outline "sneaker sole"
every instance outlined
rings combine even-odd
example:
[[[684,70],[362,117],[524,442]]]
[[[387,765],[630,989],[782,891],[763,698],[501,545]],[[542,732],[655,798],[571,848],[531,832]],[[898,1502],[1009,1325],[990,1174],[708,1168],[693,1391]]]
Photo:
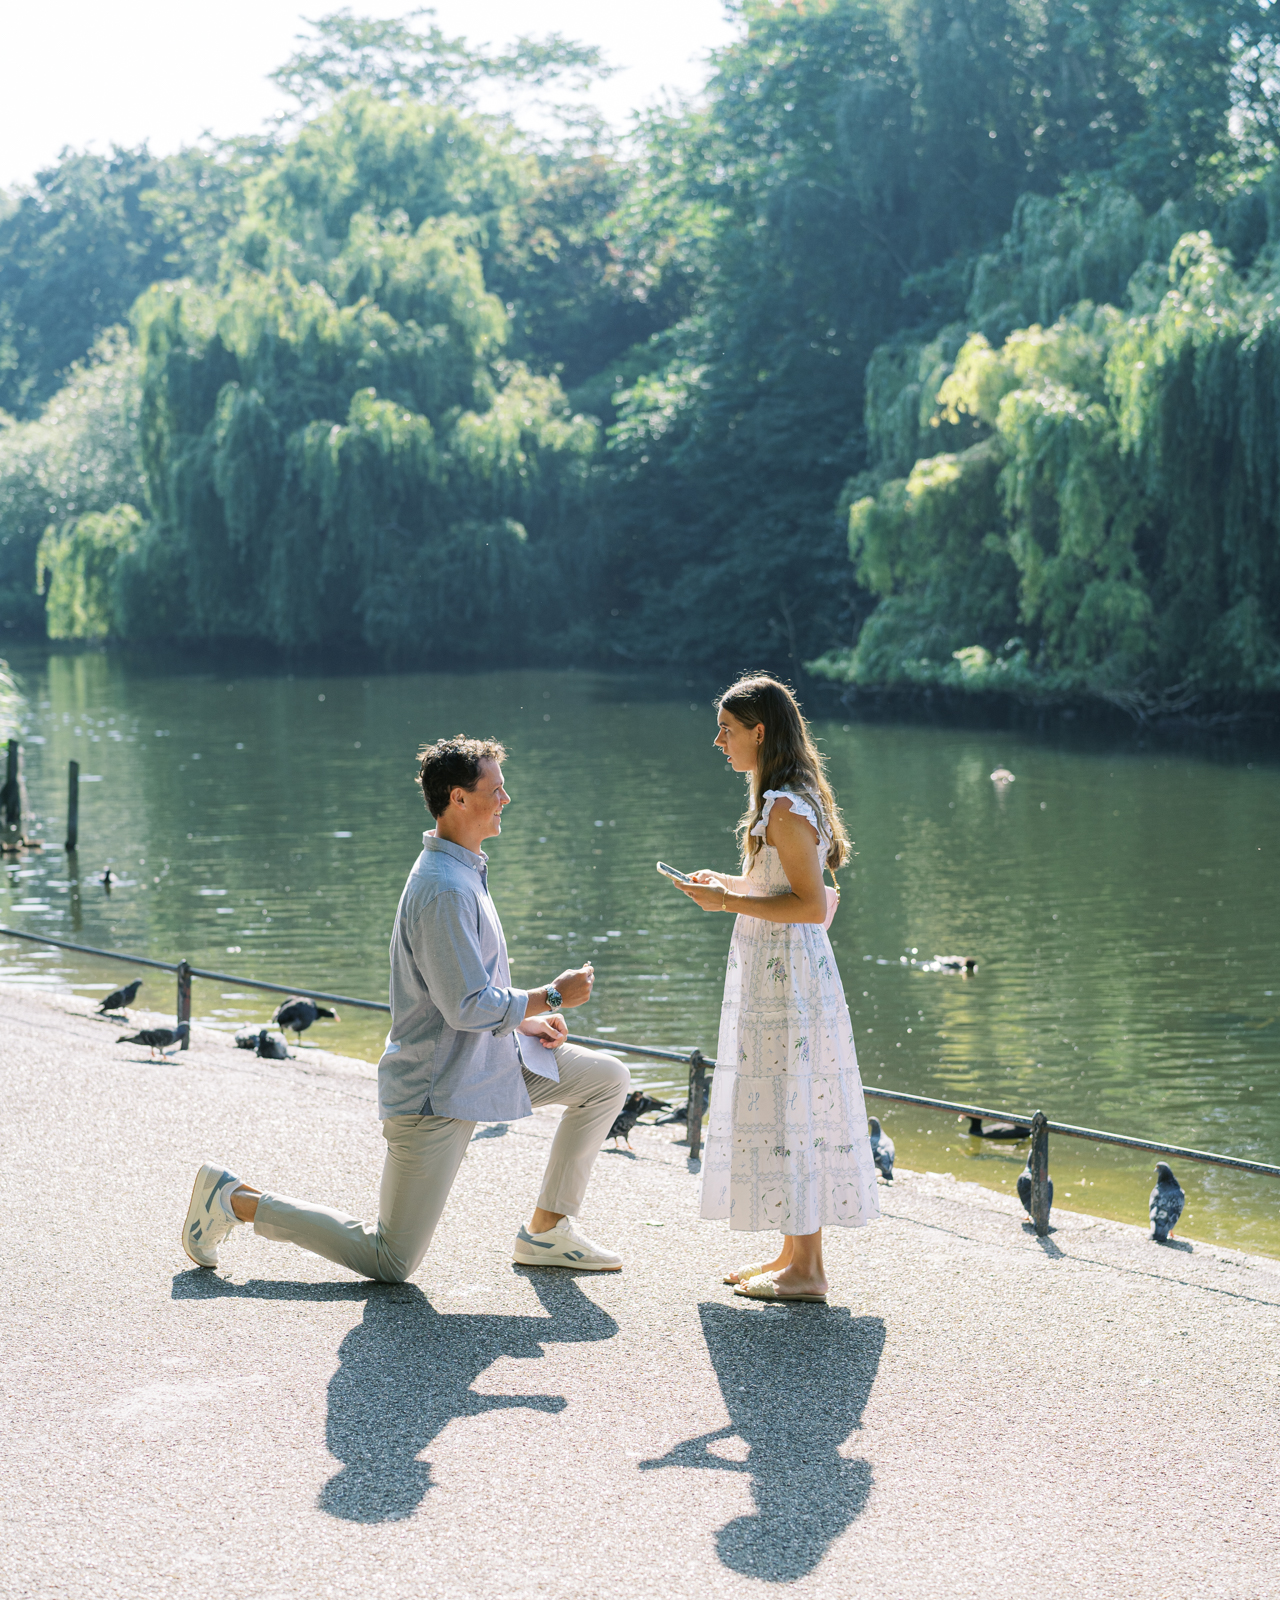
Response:
[[[207,1270],[215,1270],[218,1262],[204,1262],[194,1255],[188,1245],[188,1234],[193,1215],[196,1211],[197,1194],[207,1173],[211,1172],[221,1177],[222,1169],[214,1167],[211,1163],[203,1163],[199,1169],[195,1178],[187,1212],[182,1231],[182,1246],[189,1259],[198,1266]]]
[[[611,1264],[596,1264],[585,1261],[575,1261],[548,1259],[544,1257],[533,1259],[526,1258],[519,1255],[513,1255],[513,1264],[529,1267],[550,1268],[586,1272],[617,1272],[622,1270],[623,1263]]]

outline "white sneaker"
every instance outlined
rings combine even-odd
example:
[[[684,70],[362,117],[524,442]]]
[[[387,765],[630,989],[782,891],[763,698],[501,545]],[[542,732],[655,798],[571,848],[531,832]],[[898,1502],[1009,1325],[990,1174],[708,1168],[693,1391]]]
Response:
[[[620,1271],[623,1264],[621,1256],[603,1248],[589,1239],[579,1231],[574,1218],[565,1217],[550,1230],[539,1233],[530,1233],[526,1226],[521,1226],[514,1248],[513,1259],[516,1264],[528,1266],[548,1266],[586,1271]]]
[[[182,1234],[183,1249],[198,1266],[210,1268],[217,1267],[219,1245],[240,1221],[230,1211],[229,1196],[241,1182],[237,1176],[207,1161],[197,1173]]]

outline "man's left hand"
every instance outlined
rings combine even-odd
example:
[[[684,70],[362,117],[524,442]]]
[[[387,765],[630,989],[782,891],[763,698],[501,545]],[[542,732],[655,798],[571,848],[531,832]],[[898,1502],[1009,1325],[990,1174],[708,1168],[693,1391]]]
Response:
[[[525,1020],[518,1025],[517,1031],[529,1037],[538,1039],[544,1048],[554,1049],[563,1043],[567,1035],[568,1027],[566,1019],[557,1012]]]

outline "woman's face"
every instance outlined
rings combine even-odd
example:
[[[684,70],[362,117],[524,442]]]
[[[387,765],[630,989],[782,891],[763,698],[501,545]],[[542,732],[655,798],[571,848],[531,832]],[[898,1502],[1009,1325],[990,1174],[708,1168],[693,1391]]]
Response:
[[[730,712],[721,707],[718,717],[718,731],[714,744],[724,752],[731,768],[736,772],[746,774],[756,770],[760,748],[764,733],[763,722],[749,728]]]

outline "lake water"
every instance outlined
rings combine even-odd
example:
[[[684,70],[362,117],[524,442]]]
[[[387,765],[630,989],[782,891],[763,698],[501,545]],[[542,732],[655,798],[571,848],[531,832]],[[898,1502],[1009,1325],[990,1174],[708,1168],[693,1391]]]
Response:
[[[653,871],[654,860],[732,870],[741,785],[713,750],[712,683],[537,671],[461,676],[146,670],[99,654],[16,653],[26,698],[26,773],[32,807],[47,839],[62,842],[67,759],[83,769],[78,877],[59,848],[5,866],[0,921],[37,932],[304,987],[383,999],[391,914],[427,823],[412,773],[419,743],[460,730],[505,741],[511,805],[490,873],[519,982],[535,985],[590,956],[599,974],[594,1002],[571,1017],[574,1031],[713,1053],[730,919],[699,912]],[[816,718],[858,854],[842,876],[843,902],[832,931],[867,1083],[999,1107],[1272,1162],[1280,1160],[1280,828],[1280,765],[1273,752],[1084,733],[1060,722],[1054,735],[855,722]],[[1174,1163],[1188,1194],[1185,1233],[1280,1255],[1280,1180]],[[1026,1149],[970,1140],[951,1116],[872,1103],[896,1141],[901,1164],[1010,1188]],[[1152,1177],[1147,1158],[1055,1138],[1050,1155],[1058,1205],[1143,1222]],[[100,992],[132,976],[125,967],[0,939],[0,978]],[[195,1014],[225,1028],[268,1017],[275,1001],[226,983],[196,982]],[[352,1010],[311,1030],[314,1043],[376,1060],[386,1018]],[[971,979],[920,969],[928,958],[956,953],[978,959]],[[147,972],[140,1002],[161,1010],[174,1006],[169,975]],[[668,1069],[635,1064],[638,1080],[677,1090]],[[1016,775],[1002,790],[988,776],[1000,764]]]

